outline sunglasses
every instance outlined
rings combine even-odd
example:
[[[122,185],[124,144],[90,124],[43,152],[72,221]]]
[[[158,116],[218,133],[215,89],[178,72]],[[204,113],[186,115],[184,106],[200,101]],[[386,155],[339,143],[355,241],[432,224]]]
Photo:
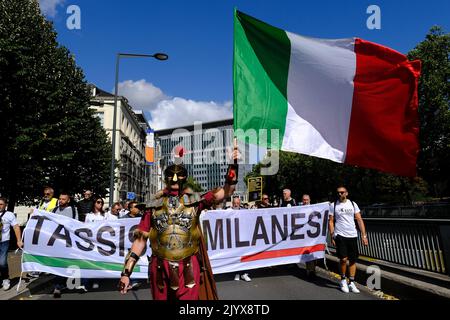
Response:
[[[44,193],[44,195],[51,195],[51,193]]]
[[[341,191],[336,193],[340,194],[345,194],[347,192],[343,191]]]
[[[97,201],[96,202],[96,203],[100,203],[103,204],[104,202],[99,200]]]
[[[263,198],[263,200],[269,200],[269,198]]]

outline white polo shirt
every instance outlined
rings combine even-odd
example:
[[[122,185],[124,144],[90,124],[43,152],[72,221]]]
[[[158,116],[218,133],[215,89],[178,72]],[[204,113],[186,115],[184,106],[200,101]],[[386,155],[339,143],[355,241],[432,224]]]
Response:
[[[334,206],[334,203],[331,203],[329,213],[330,216],[334,216],[334,226],[335,224],[334,232],[334,236],[339,235],[343,237],[350,238],[357,238],[357,231],[355,223],[355,214],[361,212],[357,204],[347,199],[346,202],[342,203],[338,200],[336,202],[336,206]]]

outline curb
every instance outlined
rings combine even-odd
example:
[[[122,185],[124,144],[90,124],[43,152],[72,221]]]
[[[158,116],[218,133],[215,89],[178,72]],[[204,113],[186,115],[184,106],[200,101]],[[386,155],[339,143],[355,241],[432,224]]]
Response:
[[[384,292],[395,297],[404,300],[427,299],[450,299],[450,289],[445,287],[421,280],[413,275],[405,276],[382,268],[386,267],[373,261],[370,265],[379,267],[381,278],[381,286]],[[375,291],[361,285],[361,283],[367,283],[368,278],[373,274],[371,273],[367,273],[368,266],[364,264],[357,262],[356,265],[359,272],[356,274],[357,282],[364,288],[373,294],[378,295],[379,290]],[[338,271],[339,258],[326,254],[327,263],[331,263],[328,266],[331,271]]]
[[[23,300],[24,298],[28,298],[32,297],[33,292],[41,291],[42,290],[50,284],[53,280],[55,276],[51,275],[42,275],[40,277],[30,281],[26,286],[12,297],[7,300]],[[15,292],[17,289],[17,285],[12,288]],[[23,285],[22,283],[21,288]]]
[[[372,290],[365,286],[355,281],[355,283],[358,289],[362,292],[368,295],[370,295],[382,300],[399,300],[398,298],[394,297],[395,296],[388,295],[379,290]],[[338,285],[339,285],[340,279],[340,275],[332,271],[328,270],[325,269],[319,266],[316,267],[316,272],[318,271],[325,276],[331,281],[334,282]]]

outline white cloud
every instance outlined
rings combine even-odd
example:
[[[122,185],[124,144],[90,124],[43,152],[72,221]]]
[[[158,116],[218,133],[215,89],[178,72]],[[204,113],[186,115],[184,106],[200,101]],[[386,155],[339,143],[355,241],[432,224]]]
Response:
[[[57,13],[57,6],[59,6],[63,4],[65,0],[39,0],[39,4],[42,12],[45,16],[51,17],[55,17]]]
[[[231,101],[223,104],[218,104],[215,102],[208,102],[189,100],[182,98],[176,97],[172,99],[161,101],[156,108],[150,112],[152,118],[150,121],[150,126],[155,129],[161,129],[172,128],[187,125],[191,125],[196,121],[209,122],[219,120],[229,119],[233,117]]]
[[[133,108],[138,109],[144,110],[150,112],[155,108],[156,108],[159,102],[167,98],[162,91],[162,90],[155,86],[151,83],[147,83],[145,79],[140,80],[136,81],[129,80],[119,83],[119,95],[126,97]]]
[[[198,101],[177,97],[169,97],[165,95],[161,89],[143,79],[138,81],[129,80],[119,83],[119,95],[126,97],[133,108],[146,111],[151,114],[150,126],[155,129],[162,129],[173,128],[186,125],[191,125],[196,121],[209,122],[218,120],[229,119],[233,117],[231,101],[223,103],[217,103],[213,101]]]

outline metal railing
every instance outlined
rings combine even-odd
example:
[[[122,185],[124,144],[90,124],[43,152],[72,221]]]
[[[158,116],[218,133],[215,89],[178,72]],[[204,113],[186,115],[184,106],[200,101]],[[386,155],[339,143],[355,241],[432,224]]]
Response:
[[[444,225],[450,225],[450,219],[429,219],[407,218],[363,218],[365,223],[369,244],[368,246],[364,246],[358,233],[358,247],[360,255],[401,265],[443,274],[449,274],[448,264],[450,260],[449,248],[445,248],[446,242],[448,246],[449,233],[442,235],[442,230],[449,230],[441,228]],[[329,241],[328,246],[333,247]],[[443,241],[446,237],[447,242]]]
[[[438,203],[436,204],[430,204],[410,206],[392,206],[366,207],[362,209],[363,217],[402,217],[415,218],[438,219],[440,218],[445,219],[450,219],[450,204],[446,203]]]

